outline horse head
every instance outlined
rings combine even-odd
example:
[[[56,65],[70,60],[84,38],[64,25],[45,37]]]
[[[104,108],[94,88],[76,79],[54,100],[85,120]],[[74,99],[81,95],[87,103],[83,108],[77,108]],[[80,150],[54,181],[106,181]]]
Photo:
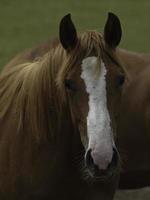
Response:
[[[60,23],[60,40],[65,56],[62,69],[59,74],[66,96],[73,122],[79,131],[81,140],[85,150],[84,163],[90,177],[101,178],[105,178],[112,177],[118,170],[120,161],[118,152],[115,144],[116,128],[116,119],[119,113],[119,107],[121,99],[122,86],[124,82],[125,78],[123,69],[116,54],[116,49],[121,39],[122,32],[120,22],[117,16],[111,13],[110,12],[104,29],[104,34],[94,31],[89,31],[79,34],[78,35],[76,29],[71,19],[70,14],[65,16]]]

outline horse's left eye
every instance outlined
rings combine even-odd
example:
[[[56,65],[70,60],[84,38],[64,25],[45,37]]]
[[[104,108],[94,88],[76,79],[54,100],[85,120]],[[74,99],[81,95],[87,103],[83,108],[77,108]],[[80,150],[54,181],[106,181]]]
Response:
[[[116,83],[117,87],[119,87],[123,85],[125,80],[125,76],[122,74],[120,75],[118,75],[116,79]]]
[[[76,90],[76,86],[74,81],[71,79],[65,79],[64,83],[66,88],[71,91],[75,91]]]

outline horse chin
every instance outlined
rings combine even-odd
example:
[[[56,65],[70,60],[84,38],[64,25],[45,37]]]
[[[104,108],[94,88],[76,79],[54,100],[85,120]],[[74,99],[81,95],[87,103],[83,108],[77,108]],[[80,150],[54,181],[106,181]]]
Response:
[[[86,168],[85,171],[86,175],[85,179],[91,182],[108,182],[112,180],[117,174],[117,169],[112,171],[104,172],[100,170],[92,170],[88,168]]]

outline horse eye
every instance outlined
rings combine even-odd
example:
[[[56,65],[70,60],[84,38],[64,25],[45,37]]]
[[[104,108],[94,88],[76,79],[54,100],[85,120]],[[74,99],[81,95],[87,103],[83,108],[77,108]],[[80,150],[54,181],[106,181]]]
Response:
[[[69,79],[65,79],[64,83],[66,88],[71,91],[75,91],[76,89],[75,82],[73,80]]]
[[[117,75],[117,80],[116,81],[117,87],[119,87],[123,85],[125,80],[125,76],[123,74],[118,76]]]

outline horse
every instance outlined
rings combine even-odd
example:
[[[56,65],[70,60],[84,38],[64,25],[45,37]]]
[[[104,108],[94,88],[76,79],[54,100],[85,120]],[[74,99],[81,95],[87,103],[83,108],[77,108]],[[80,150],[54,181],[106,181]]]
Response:
[[[0,195],[1,199],[26,200],[34,199],[39,200],[46,200],[51,199],[60,200],[96,200],[100,199],[107,200],[112,200],[118,184],[120,169],[120,157],[115,143],[116,135],[116,119],[120,113],[119,110],[123,85],[125,81],[125,72],[116,53],[122,34],[121,25],[118,17],[112,13],[109,13],[104,29],[104,34],[94,31],[88,31],[78,34],[70,14],[63,17],[59,25],[59,38],[55,38],[45,43],[39,45],[18,55],[7,64],[3,69],[0,75]]]
[[[132,189],[150,186],[150,100],[150,65],[150,54],[148,54],[133,52],[117,48],[117,54],[120,59],[122,65],[124,69],[128,75],[125,83],[123,87],[122,97],[120,110],[121,114],[119,120],[117,123],[118,126],[116,144],[119,150],[122,161],[122,170],[121,170],[119,187],[123,189]]]

